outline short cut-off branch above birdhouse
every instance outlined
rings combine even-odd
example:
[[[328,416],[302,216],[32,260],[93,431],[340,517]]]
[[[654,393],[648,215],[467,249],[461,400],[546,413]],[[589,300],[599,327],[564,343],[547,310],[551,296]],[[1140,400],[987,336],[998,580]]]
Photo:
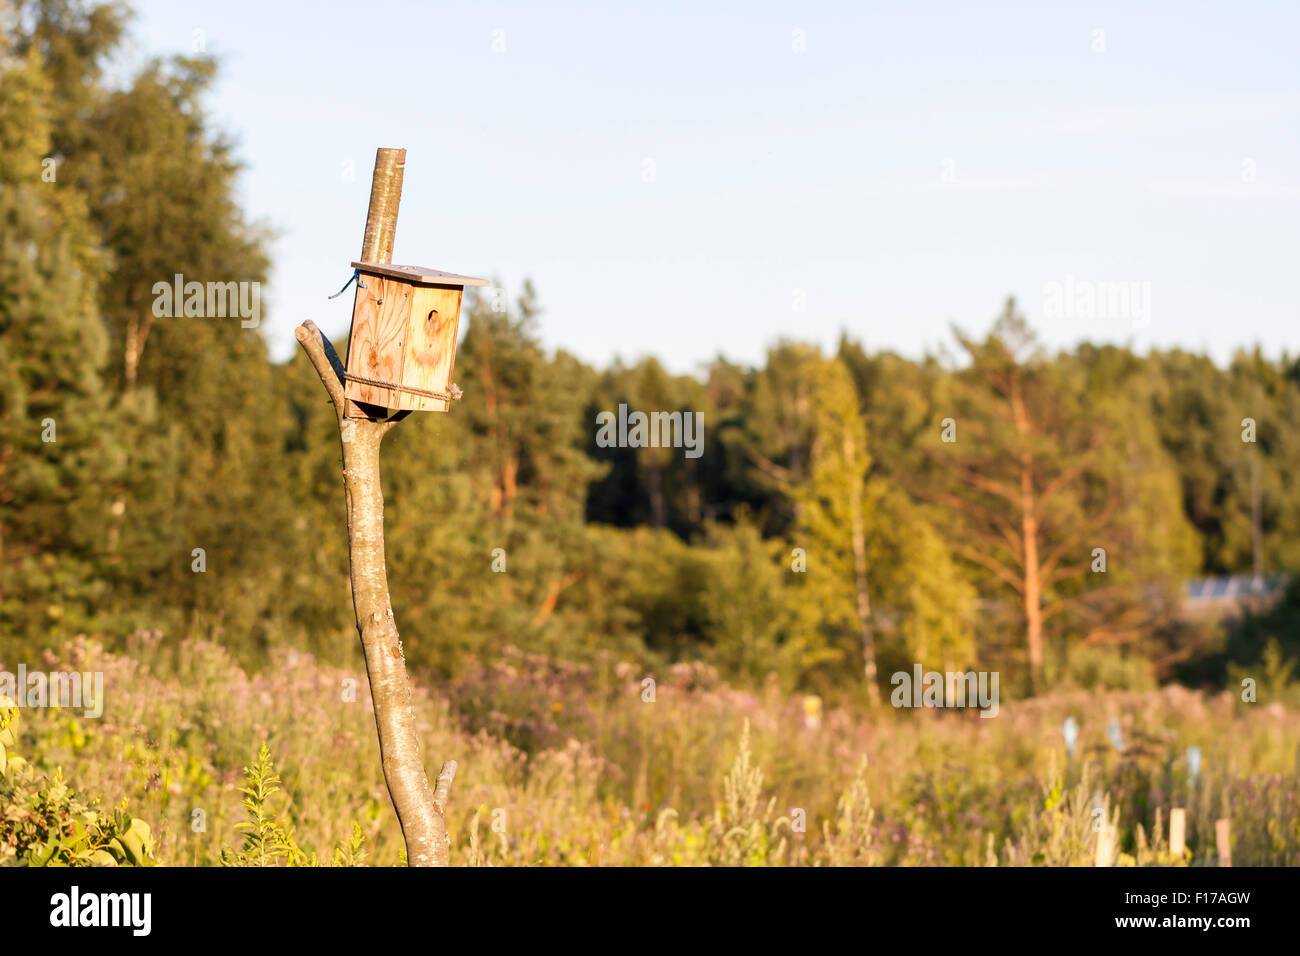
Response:
[[[405,150],[380,148],[377,154],[361,257],[352,264],[357,285],[346,365],[315,324],[308,319],[295,334],[324,385],[335,411],[341,441],[352,593],[356,622],[366,662],[385,779],[404,837],[411,866],[447,866],[450,851],[444,814],[457,766],[453,759],[444,763],[434,789],[424,767],[408,675],[387,584],[379,451],[382,437],[413,410],[446,411],[461,392],[452,381],[461,301],[466,285],[487,285],[486,281],[426,268],[390,265],[405,166]]]

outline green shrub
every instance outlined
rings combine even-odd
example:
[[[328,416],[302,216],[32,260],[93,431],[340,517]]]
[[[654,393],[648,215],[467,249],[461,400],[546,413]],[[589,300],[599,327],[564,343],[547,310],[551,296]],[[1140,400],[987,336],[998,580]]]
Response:
[[[128,816],[122,808],[109,815],[65,785],[60,770],[48,778],[12,750],[17,745],[20,711],[12,699],[0,696],[0,865],[35,866],[120,866],[147,865],[153,855],[153,839],[148,823]]]

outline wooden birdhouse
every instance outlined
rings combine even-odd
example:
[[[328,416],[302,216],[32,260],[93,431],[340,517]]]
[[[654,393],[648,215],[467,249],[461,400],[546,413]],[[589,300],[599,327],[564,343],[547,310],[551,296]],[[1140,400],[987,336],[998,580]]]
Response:
[[[461,302],[465,286],[488,286],[488,281],[416,266],[400,266],[371,262],[353,262],[357,283],[346,365],[346,396],[353,401],[391,409],[446,411],[458,391],[452,382]]]

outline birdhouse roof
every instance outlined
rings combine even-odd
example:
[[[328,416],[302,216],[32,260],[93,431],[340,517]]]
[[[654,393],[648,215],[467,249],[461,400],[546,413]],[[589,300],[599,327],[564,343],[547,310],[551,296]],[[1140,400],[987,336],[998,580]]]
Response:
[[[393,265],[384,263],[352,262],[352,267],[366,273],[382,275],[402,279],[416,284],[431,285],[474,286],[486,286],[490,284],[488,279],[470,277],[421,266],[405,265]]]

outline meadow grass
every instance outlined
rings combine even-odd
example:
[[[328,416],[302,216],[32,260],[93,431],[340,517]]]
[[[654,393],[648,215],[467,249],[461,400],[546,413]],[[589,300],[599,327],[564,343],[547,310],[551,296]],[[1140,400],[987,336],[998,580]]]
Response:
[[[1215,819],[1231,819],[1235,865],[1300,865],[1300,723],[1294,708],[1172,688],[1142,692],[1062,692],[1003,704],[993,720],[968,711],[816,706],[771,684],[755,693],[728,687],[707,664],[680,664],[653,676],[612,657],[580,666],[513,650],[443,687],[416,682],[415,705],[427,767],[454,758],[461,764],[447,812],[454,865],[1092,865],[1100,817],[1115,830],[1120,865],[1213,865]],[[401,835],[384,787],[364,671],[327,667],[300,651],[276,650],[268,667],[250,674],[218,644],[196,639],[169,646],[157,632],[136,632],[119,654],[82,639],[45,658],[49,670],[103,671],[106,691],[102,719],[59,708],[24,710],[17,753],[110,809],[124,804],[153,829],[157,862],[170,865],[217,865],[248,848],[249,816],[291,835],[292,850],[244,857],[278,864],[315,862],[395,865],[401,861]],[[1174,806],[1187,808],[1187,852],[1177,860],[1167,851],[1167,821]],[[1069,715],[1081,726],[1076,754],[1068,757],[1060,729]],[[250,811],[248,779],[279,775]],[[1185,756],[1188,745],[1201,747],[1201,768],[1193,778]],[[1107,738],[1112,720],[1122,730],[1123,752]],[[644,690],[647,676],[655,679],[653,701]]]

